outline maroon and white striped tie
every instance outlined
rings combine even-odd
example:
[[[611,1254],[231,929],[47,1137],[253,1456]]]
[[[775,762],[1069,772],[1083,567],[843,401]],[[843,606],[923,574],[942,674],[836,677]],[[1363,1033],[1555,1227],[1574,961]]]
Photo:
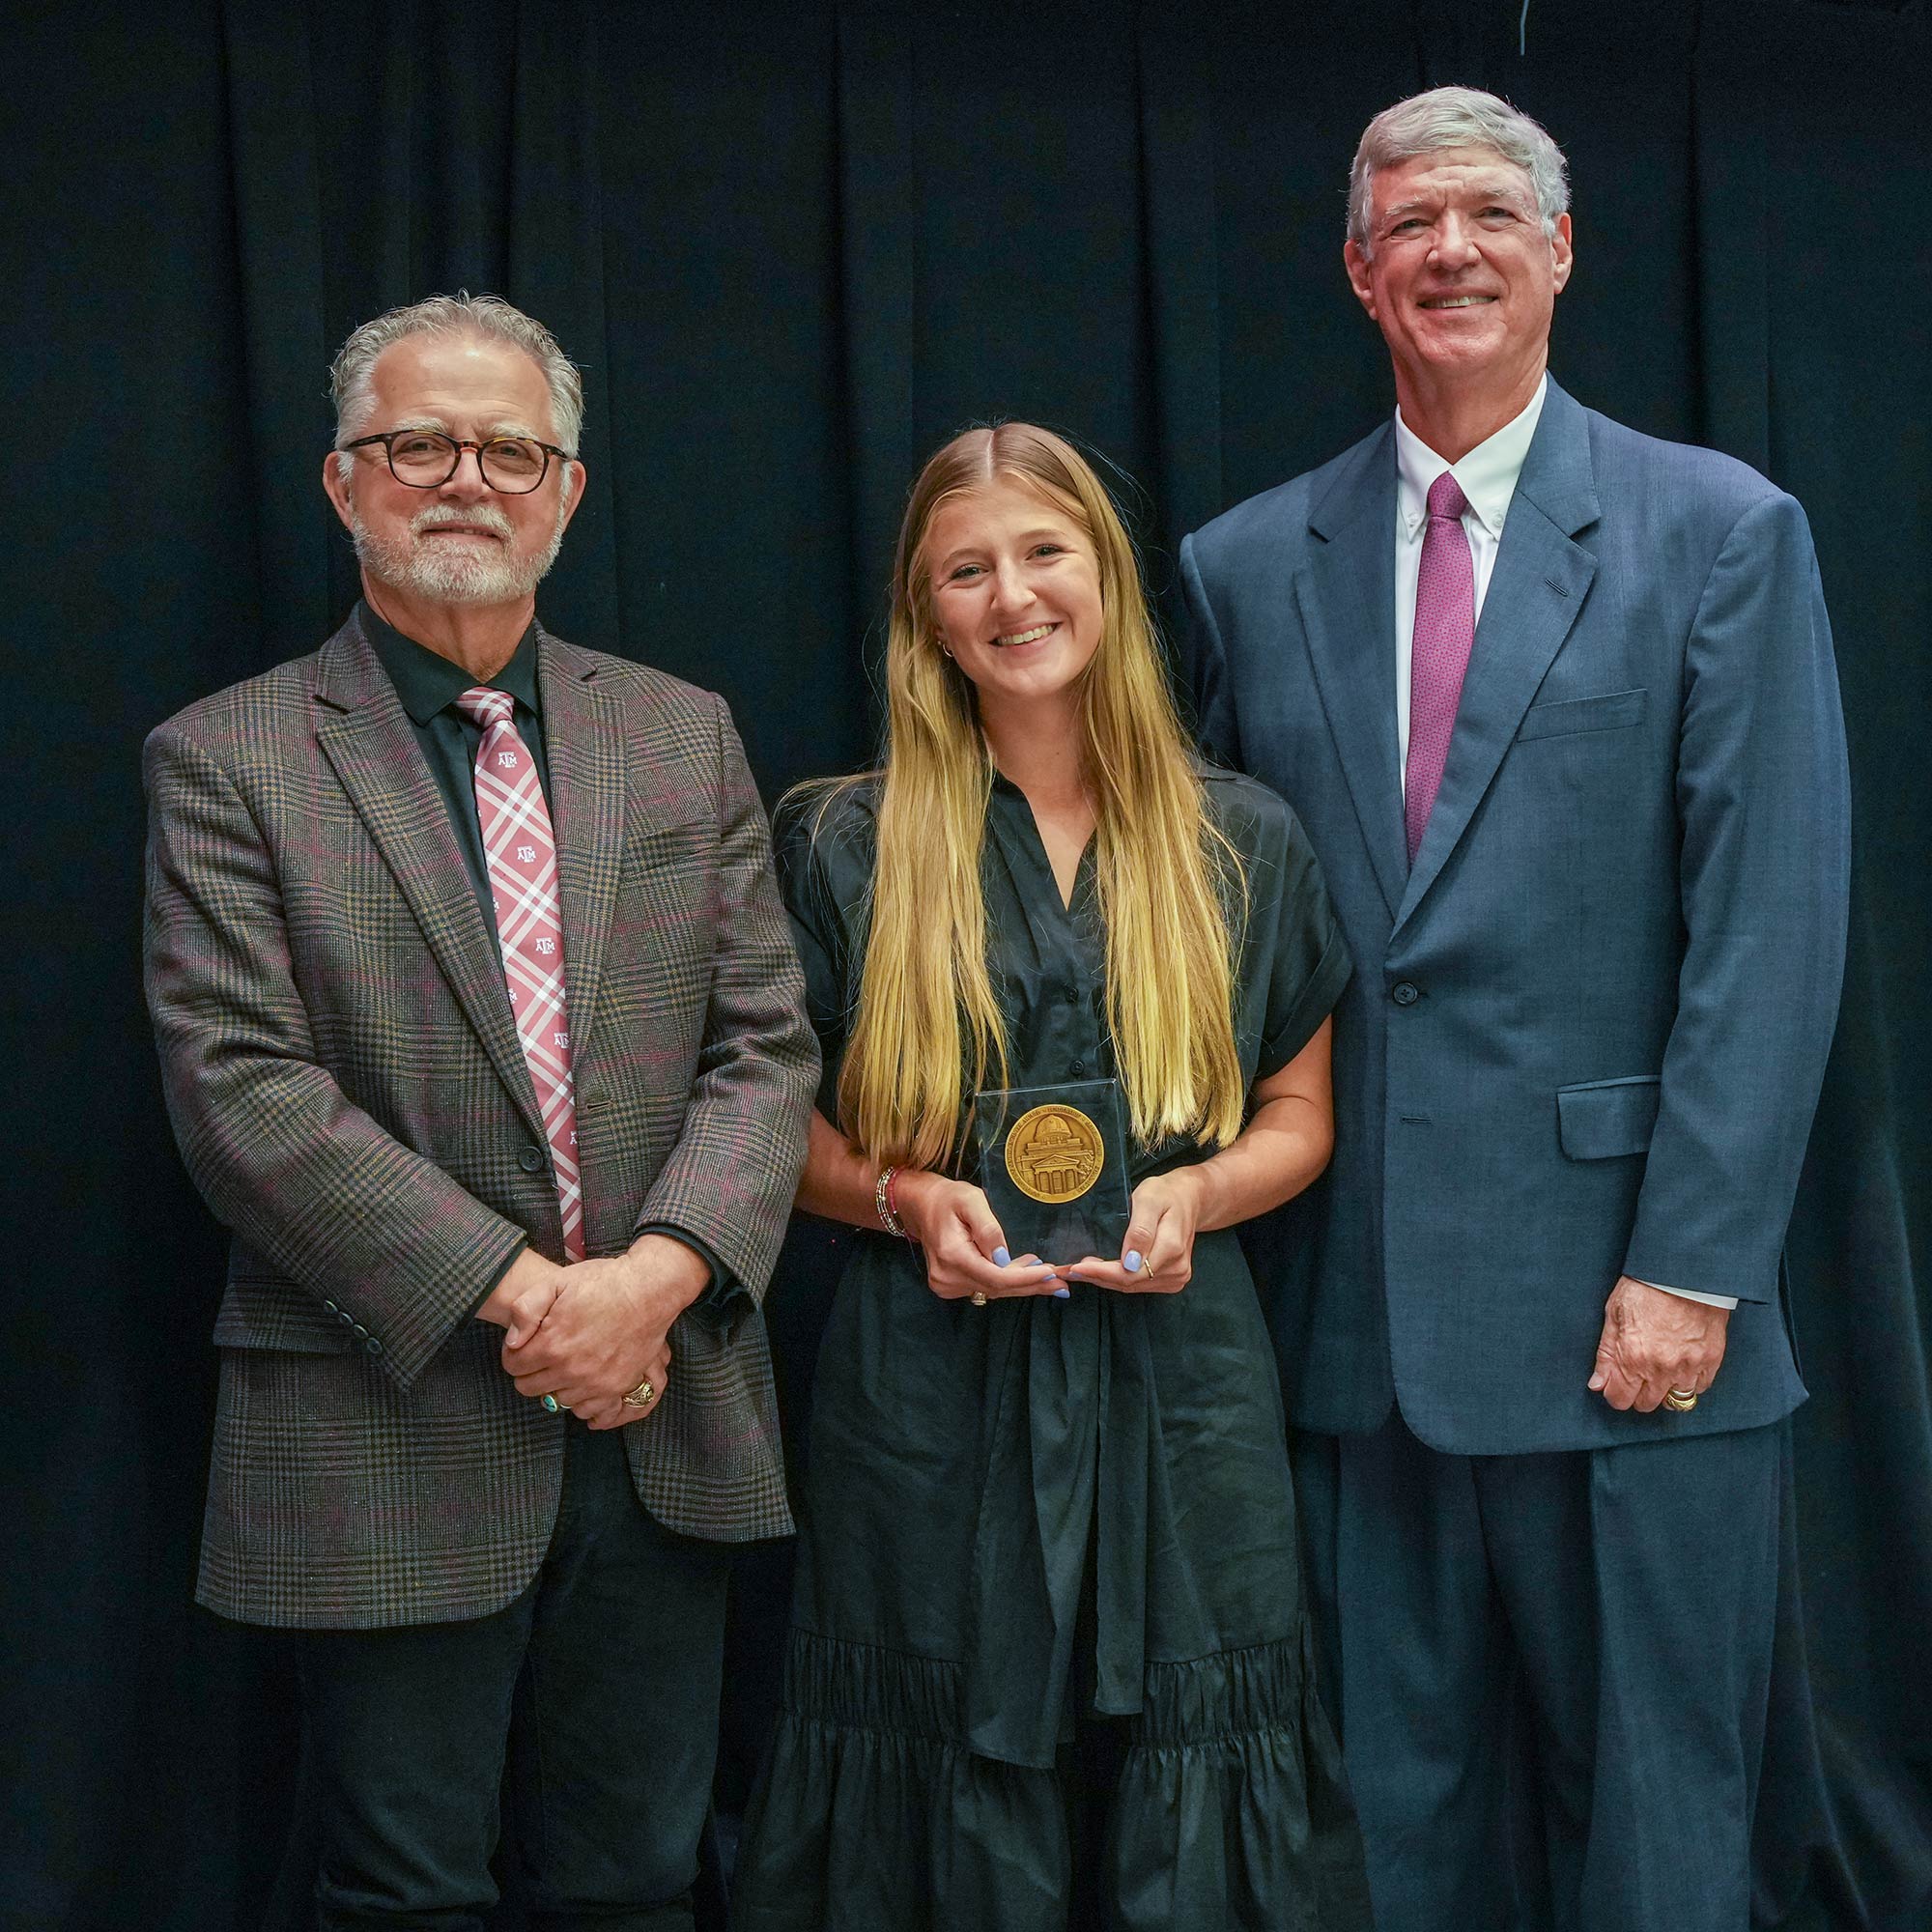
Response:
[[[508,992],[549,1141],[560,1204],[565,1254],[572,1262],[583,1260],[582,1201],[578,1157],[564,954],[554,839],[534,759],[512,723],[513,699],[507,692],[476,686],[456,699],[458,709],[484,731],[474,769],[474,792]]]

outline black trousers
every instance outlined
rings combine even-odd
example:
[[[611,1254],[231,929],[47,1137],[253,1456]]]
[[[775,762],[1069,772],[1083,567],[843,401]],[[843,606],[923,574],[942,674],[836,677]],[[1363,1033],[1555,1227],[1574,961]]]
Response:
[[[567,1435],[561,1500],[551,1545],[537,1578],[503,1610],[470,1621],[382,1630],[311,1633],[299,1639],[306,1757],[321,1839],[315,1924],[324,1932],[476,1932],[497,1895],[489,1869],[499,1833],[499,1794],[514,1807],[531,1927],[555,1932],[687,1932],[716,1749],[729,1549],[678,1536],[658,1525],[637,1499],[619,1432],[591,1433],[572,1418]]]
[[[1776,1606],[1783,1426],[1672,1440],[1662,1418],[1655,1440],[1592,1451],[1467,1458],[1429,1450],[1396,1415],[1370,1435],[1297,1439],[1296,1477],[1329,1675],[1338,1678],[1345,1760],[1365,1838],[1377,1925],[1398,1932],[1748,1932],[1751,1826],[1763,1743]]]

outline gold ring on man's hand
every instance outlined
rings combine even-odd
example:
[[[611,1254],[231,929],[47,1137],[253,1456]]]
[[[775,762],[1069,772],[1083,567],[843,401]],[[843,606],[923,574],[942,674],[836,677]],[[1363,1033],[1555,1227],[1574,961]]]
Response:
[[[971,1303],[976,1307],[983,1307],[987,1305],[988,1296],[982,1292],[975,1291],[971,1296]]]
[[[639,1383],[637,1387],[622,1398],[625,1405],[639,1408],[648,1407],[657,1397],[657,1391],[648,1377]]]
[[[1662,1398],[1663,1406],[1675,1412],[1686,1413],[1695,1408],[1699,1400],[1697,1391],[1669,1387]]]

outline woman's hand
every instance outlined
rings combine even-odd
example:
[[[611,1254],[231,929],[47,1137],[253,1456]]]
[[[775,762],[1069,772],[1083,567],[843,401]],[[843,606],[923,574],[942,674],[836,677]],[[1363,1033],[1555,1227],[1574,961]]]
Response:
[[[898,1216],[908,1235],[924,1252],[928,1288],[941,1298],[1000,1297],[1047,1293],[1065,1296],[1056,1269],[1030,1256],[1009,1260],[1000,1226],[981,1188],[927,1171],[899,1169],[894,1187]]]
[[[1205,1160],[1147,1179],[1133,1192],[1128,1231],[1119,1260],[1103,1262],[1094,1256],[1058,1270],[1065,1278],[1088,1280],[1119,1292],[1177,1293],[1191,1280],[1193,1241],[1198,1233],[1228,1228],[1272,1208],[1305,1189],[1324,1168],[1334,1144],[1330,1067],[1332,1019],[1325,1018],[1293,1060],[1252,1086],[1249,1123],[1230,1145]]]
[[[1093,1257],[1056,1270],[1065,1279],[1077,1279],[1123,1293],[1179,1293],[1192,1278],[1192,1249],[1202,1211],[1202,1181],[1197,1168],[1184,1167],[1148,1178],[1136,1187],[1131,1198],[1129,1225],[1120,1257],[1109,1262]]]

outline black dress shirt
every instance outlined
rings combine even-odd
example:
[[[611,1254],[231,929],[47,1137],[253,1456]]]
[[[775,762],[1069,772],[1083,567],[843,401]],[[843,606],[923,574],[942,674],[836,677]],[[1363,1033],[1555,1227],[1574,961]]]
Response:
[[[377,616],[365,602],[358,607],[358,618],[376,654],[394,686],[446,810],[490,930],[497,932],[496,916],[474,791],[474,767],[484,729],[457,710],[456,699],[479,683],[463,667],[412,640]],[[532,754],[547,806],[553,794],[537,678],[535,621],[526,631],[510,660],[482,687],[506,692],[513,697],[513,724]]]
[[[474,792],[474,766],[484,730],[457,708],[456,699],[479,683],[462,667],[412,639],[383,620],[364,601],[357,606],[357,619],[395,689],[446,810],[490,932],[497,933],[496,914]],[[483,687],[507,692],[513,699],[513,724],[532,754],[548,810],[552,789],[537,672],[536,624],[532,620],[508,662]],[[743,1291],[707,1245],[684,1230],[668,1224],[648,1224],[638,1232],[665,1234],[686,1244],[709,1265],[711,1281],[693,1308],[712,1314],[729,1310]],[[478,1300],[487,1299],[509,1267],[507,1264]],[[566,832],[553,824],[559,848]]]

